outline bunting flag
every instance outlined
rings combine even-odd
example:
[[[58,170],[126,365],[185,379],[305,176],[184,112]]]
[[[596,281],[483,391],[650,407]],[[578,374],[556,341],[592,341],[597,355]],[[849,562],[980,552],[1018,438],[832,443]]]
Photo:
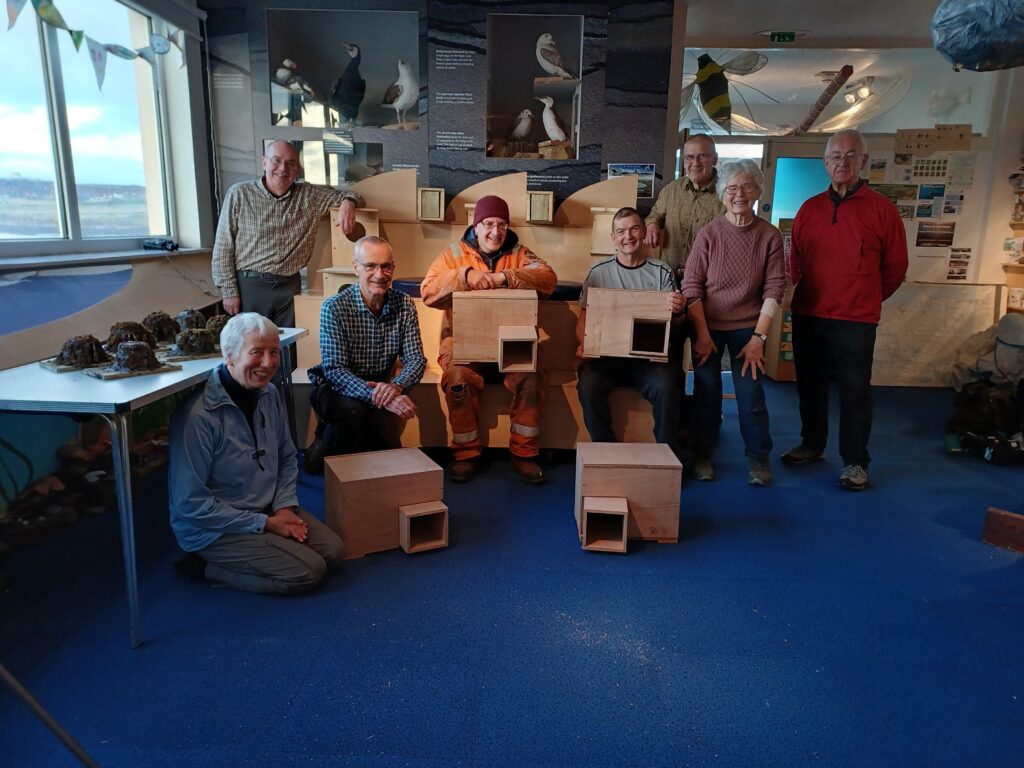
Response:
[[[70,35],[76,51],[79,50],[84,34],[82,31],[74,31],[69,28],[57,8],[53,5],[52,0],[32,0],[32,3],[37,13],[42,20],[51,26],[60,29],[66,30]]]
[[[133,50],[117,44],[107,44],[103,46],[107,52],[113,55],[126,60],[133,60],[138,57],[138,54]]]
[[[94,40],[87,35],[85,39],[90,59],[93,65],[98,87],[101,91],[105,76],[105,72],[107,59],[107,52],[104,45]]]
[[[8,30],[10,30],[14,25],[19,15],[27,0],[7,0],[8,23]]]
[[[152,65],[156,65],[156,56],[168,54],[173,44],[181,53],[181,61],[179,69],[185,66],[184,30],[177,29],[167,35],[151,33],[149,37],[149,45],[135,50],[114,43],[102,44],[86,35],[83,30],[74,30],[70,29],[52,0],[32,0],[32,4],[41,20],[51,26],[68,32],[76,51],[80,50],[83,39],[86,43],[90,60],[93,66],[98,86],[101,90],[104,81],[108,54],[127,60],[143,59]],[[28,0],[6,0],[8,19],[8,30],[12,29]]]

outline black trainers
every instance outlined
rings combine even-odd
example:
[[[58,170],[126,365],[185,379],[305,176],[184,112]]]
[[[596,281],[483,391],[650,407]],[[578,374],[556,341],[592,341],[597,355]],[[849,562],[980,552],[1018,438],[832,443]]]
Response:
[[[314,438],[313,442],[305,449],[303,459],[303,467],[307,473],[317,475],[322,475],[324,471],[324,466],[325,450],[324,445],[320,438]]]
[[[788,451],[781,456],[781,463],[792,466],[801,465],[824,460],[825,456],[824,451],[813,449],[805,444],[801,443]]]

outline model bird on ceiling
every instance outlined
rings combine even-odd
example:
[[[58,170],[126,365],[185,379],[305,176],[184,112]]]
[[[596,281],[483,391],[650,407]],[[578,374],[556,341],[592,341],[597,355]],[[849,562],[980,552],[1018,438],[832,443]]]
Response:
[[[693,81],[682,90],[681,105],[684,112],[689,106],[696,88],[699,105],[712,121],[719,125],[727,132],[731,132],[732,124],[732,106],[729,94],[730,80],[726,77],[726,73],[742,76],[751,74],[761,69],[767,64],[768,58],[763,54],[753,51],[747,51],[719,65],[706,53],[701,54],[697,61],[698,69]],[[764,94],[774,102],[778,100]]]
[[[516,141],[520,141],[528,137],[532,129],[534,115],[531,109],[524,109],[519,114],[509,135],[509,140]]]
[[[399,125],[405,125],[405,113],[409,108],[418,103],[419,95],[419,85],[406,59],[400,58],[398,62],[399,75],[397,80],[389,86],[382,101],[381,106],[391,106],[395,111]]]
[[[354,123],[365,95],[366,83],[359,71],[361,59],[361,52],[359,46],[347,43],[342,43],[350,59],[342,73],[335,81],[331,88],[330,105],[337,110],[343,123]]]
[[[542,97],[535,97],[537,101],[542,102],[545,106],[542,115],[542,120],[545,131],[550,140],[555,141],[567,141],[567,133],[560,119],[553,109],[554,99],[548,95]]]
[[[286,88],[293,93],[301,93],[312,99],[316,98],[315,92],[311,85],[298,72],[298,65],[293,59],[285,58],[275,70],[272,78],[274,82]]]
[[[541,34],[536,43],[536,59],[544,71],[551,75],[567,79],[576,79],[576,75],[569,69],[569,64],[558,50],[554,37],[549,33]]]

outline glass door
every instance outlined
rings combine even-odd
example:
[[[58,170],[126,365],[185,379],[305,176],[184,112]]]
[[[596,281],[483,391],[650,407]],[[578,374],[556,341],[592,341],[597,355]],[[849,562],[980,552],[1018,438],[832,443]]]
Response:
[[[829,136],[814,136],[805,137],[775,137],[769,143],[766,160],[764,164],[765,187],[759,213],[778,227],[781,220],[792,219],[804,201],[827,188],[829,179],[823,160],[825,147]]]

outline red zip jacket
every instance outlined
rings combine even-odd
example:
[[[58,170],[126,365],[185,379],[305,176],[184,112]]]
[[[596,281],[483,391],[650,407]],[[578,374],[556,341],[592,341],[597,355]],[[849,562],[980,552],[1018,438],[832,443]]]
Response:
[[[877,324],[880,318],[881,303],[896,291],[905,278],[908,266],[908,255],[904,225],[892,201],[862,184],[837,203],[831,188],[807,200],[801,207],[794,221],[789,263],[790,277],[795,287],[791,307],[794,313],[819,317]]]

